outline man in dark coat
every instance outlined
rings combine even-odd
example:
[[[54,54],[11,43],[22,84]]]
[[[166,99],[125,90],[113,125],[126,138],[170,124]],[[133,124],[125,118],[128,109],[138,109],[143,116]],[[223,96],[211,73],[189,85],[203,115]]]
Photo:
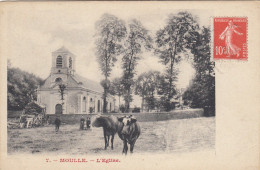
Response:
[[[83,130],[84,128],[85,118],[84,120],[83,116],[81,116],[80,123],[80,130]]]
[[[54,122],[55,126],[56,133],[58,131],[61,123],[61,121],[57,116]]]
[[[91,129],[90,128],[91,121],[89,117],[88,117],[86,121],[86,122],[87,129]]]

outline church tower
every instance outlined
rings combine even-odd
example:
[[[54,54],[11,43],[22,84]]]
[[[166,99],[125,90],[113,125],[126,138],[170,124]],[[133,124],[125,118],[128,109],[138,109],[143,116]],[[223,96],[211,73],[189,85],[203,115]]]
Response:
[[[62,46],[61,48],[53,52],[52,53],[52,62],[51,73],[41,86],[37,89],[37,102],[41,105],[46,106],[46,114],[81,114],[98,113],[102,113],[103,104],[102,100],[103,94],[103,88],[100,84],[76,74],[75,69],[75,55],[70,52],[69,50]],[[115,103],[114,99],[111,95],[107,97],[108,106],[108,110],[113,111]],[[60,92],[64,89],[63,93]],[[59,86],[62,84],[63,86]]]
[[[59,49],[53,52],[52,53],[52,59],[51,78],[51,82],[53,83],[57,83],[62,82],[66,83],[69,75],[74,75],[75,71],[75,55],[73,54],[67,49],[64,46]]]

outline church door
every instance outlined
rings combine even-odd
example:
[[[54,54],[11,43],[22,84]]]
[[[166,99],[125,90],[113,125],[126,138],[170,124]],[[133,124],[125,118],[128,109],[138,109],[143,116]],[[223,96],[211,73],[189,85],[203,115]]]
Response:
[[[100,100],[98,100],[98,112],[100,112]]]
[[[57,104],[55,107],[55,114],[62,114],[62,105],[61,104]]]

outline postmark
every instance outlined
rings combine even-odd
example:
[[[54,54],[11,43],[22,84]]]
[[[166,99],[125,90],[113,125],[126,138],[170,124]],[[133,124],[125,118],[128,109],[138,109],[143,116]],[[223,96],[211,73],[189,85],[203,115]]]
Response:
[[[236,60],[247,60],[248,58],[247,34],[247,30],[248,18],[246,17],[214,17],[213,20],[213,27],[214,29],[213,34],[214,38],[213,43],[213,56],[215,60],[219,59],[223,59],[227,60],[231,59]]]

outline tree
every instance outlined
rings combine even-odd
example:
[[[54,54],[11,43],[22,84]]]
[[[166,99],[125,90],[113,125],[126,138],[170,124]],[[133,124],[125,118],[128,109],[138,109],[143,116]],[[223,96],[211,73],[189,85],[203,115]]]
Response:
[[[147,94],[147,82],[146,73],[142,73],[137,79],[135,85],[135,94],[140,96],[142,99],[141,108],[141,112],[145,111],[144,110],[143,108],[144,106],[144,99]]]
[[[195,76],[191,85],[184,94],[183,98],[185,103],[190,103],[190,106],[194,108],[204,108],[205,114],[207,116],[214,116],[215,114],[215,75],[214,68],[215,64],[214,61],[211,61],[210,56],[210,29],[205,27],[201,29],[201,33],[198,33],[197,40],[191,47],[191,52],[193,53],[194,57],[194,67],[196,71],[196,72]]]
[[[62,106],[62,114],[63,112],[64,98],[64,96],[65,93],[64,92],[66,88],[66,85],[61,82],[58,84],[59,88],[58,92],[59,92],[61,96]]]
[[[154,54],[158,55],[162,62],[166,67],[166,72],[165,79],[164,84],[167,89],[164,94],[164,100],[170,105],[170,101],[176,93],[173,83],[176,79],[176,75],[174,65],[179,62],[181,58],[181,54],[186,53],[194,39],[198,26],[197,22],[194,17],[190,13],[186,12],[180,12],[176,15],[170,15],[167,24],[164,28],[157,31],[156,36],[156,40],[155,40],[157,47]]]
[[[104,14],[101,18],[96,24],[97,34],[96,46],[97,52],[96,52],[98,63],[99,61],[100,68],[105,78],[101,85],[103,85],[104,90],[103,101],[104,99],[103,110],[105,114],[107,111],[107,102],[106,100],[109,87],[109,82],[108,77],[109,79],[112,69],[112,68],[117,60],[117,56],[122,53],[122,46],[120,43],[121,40],[125,38],[126,34],[126,28],[124,22],[116,17],[112,15],[108,14]]]
[[[173,75],[171,75],[173,83],[172,84],[172,86],[169,86],[169,74],[167,71],[166,73],[159,76],[158,79],[158,83],[157,92],[160,97],[160,100],[158,104],[157,104],[160,109],[160,110],[169,111],[174,109],[175,108],[175,104],[173,100],[174,94],[175,96],[177,92],[175,83],[174,83],[177,79],[178,71],[176,68],[174,68]],[[170,94],[172,96],[173,97],[169,98]],[[169,93],[173,93],[171,94]]]
[[[37,87],[43,83],[43,81],[41,78],[37,77],[34,75],[27,72],[23,71],[18,68],[12,68],[10,63],[7,69],[7,90],[8,90],[7,94],[8,110],[20,110],[24,109],[25,106],[32,101],[34,101],[37,99],[37,95],[36,91]]]
[[[124,87],[123,86],[122,82],[122,78],[115,78],[112,82],[110,88],[110,94],[115,95],[117,95],[119,98],[119,106],[121,106],[120,102],[120,98],[123,94]]]
[[[144,101],[145,101],[149,110],[155,108],[156,104],[155,94],[157,94],[158,87],[159,83],[159,79],[160,73],[157,71],[150,71],[147,73],[142,73],[137,79],[135,85],[135,94],[141,96],[142,98],[142,102],[141,107],[142,113],[144,110]]]
[[[123,77],[122,81],[124,86],[124,97],[126,110],[127,112],[129,111],[130,103],[132,100],[132,88],[134,84],[134,80],[135,70],[138,63],[138,59],[139,61],[141,57],[140,55],[142,52],[144,47],[146,50],[150,50],[152,47],[152,40],[148,33],[148,29],[147,31],[140,22],[136,20],[132,20],[130,24],[129,25],[129,31],[128,36],[125,42],[125,49],[123,55],[122,61]]]

